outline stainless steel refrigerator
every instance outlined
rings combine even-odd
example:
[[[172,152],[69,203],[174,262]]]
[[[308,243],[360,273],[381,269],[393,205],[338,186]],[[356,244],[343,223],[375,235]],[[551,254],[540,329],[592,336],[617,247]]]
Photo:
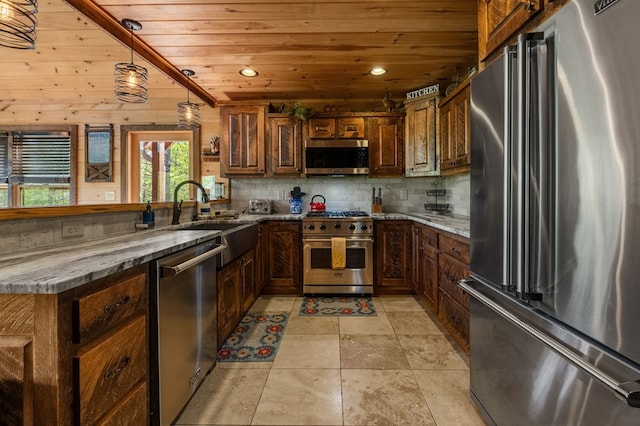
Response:
[[[636,29],[640,18],[640,0],[572,0],[533,33],[520,34],[517,45],[505,49],[504,54],[471,81],[471,280],[459,284],[472,296],[470,306],[471,372],[470,395],[489,423],[510,425],[640,425],[640,205],[640,32]]]

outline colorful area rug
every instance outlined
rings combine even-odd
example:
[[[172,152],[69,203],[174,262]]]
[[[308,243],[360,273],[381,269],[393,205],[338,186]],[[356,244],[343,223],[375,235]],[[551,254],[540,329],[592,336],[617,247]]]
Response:
[[[354,316],[377,315],[371,297],[335,296],[337,297],[304,297],[299,315],[336,316]]]
[[[284,313],[247,313],[233,332],[225,342],[218,352],[217,362],[236,362],[240,361],[249,362],[266,362],[273,361],[276,355],[288,318],[288,314]]]

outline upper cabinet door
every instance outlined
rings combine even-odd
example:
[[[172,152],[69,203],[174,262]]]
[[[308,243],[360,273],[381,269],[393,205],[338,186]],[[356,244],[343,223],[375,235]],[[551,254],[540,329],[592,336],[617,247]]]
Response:
[[[439,171],[437,155],[439,110],[437,105],[438,99],[438,95],[437,95],[409,102],[405,102],[406,108],[406,125],[405,136],[406,140],[405,173],[406,177],[423,176],[429,176],[438,175]]]
[[[543,9],[544,5],[544,0],[478,0],[478,5],[479,59],[483,60],[492,53],[507,42],[507,40]]]
[[[338,132],[337,137],[342,138],[364,138],[365,134],[365,126],[363,117],[349,117],[347,118],[341,118],[337,119],[337,128]]]
[[[441,174],[459,173],[467,172],[470,164],[470,84],[468,79],[460,85],[450,96],[442,100],[439,106],[440,110],[440,170]]]
[[[333,118],[309,118],[309,138],[334,138],[336,135],[336,120]]]
[[[265,173],[265,153],[264,149],[265,121],[265,107],[259,106],[230,106],[221,108],[221,161],[222,173],[229,175],[235,174],[242,175],[256,175]]]
[[[367,119],[367,136],[369,140],[369,146],[370,176],[383,176],[387,177],[396,176],[402,176],[404,169],[404,121],[402,117],[371,117]]]
[[[269,137],[271,145],[270,150],[270,173],[274,175],[298,175],[302,173],[302,140],[303,122],[294,117],[269,117]]]
[[[327,139],[338,138],[350,138],[355,139],[364,138],[365,134],[365,130],[364,117],[347,117],[335,118],[331,117],[323,118],[318,117],[309,119],[309,138],[323,138]]]

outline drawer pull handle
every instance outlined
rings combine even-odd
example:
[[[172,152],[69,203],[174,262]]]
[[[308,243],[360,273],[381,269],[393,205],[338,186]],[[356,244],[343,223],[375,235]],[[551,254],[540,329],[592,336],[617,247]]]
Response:
[[[124,368],[126,368],[130,360],[131,359],[127,356],[117,365],[115,369],[105,372],[104,377],[106,379],[111,379],[118,375]]]
[[[104,311],[105,313],[109,313],[115,311],[119,309],[125,305],[130,302],[130,297],[127,295],[124,297],[118,302],[114,304],[105,306]]]

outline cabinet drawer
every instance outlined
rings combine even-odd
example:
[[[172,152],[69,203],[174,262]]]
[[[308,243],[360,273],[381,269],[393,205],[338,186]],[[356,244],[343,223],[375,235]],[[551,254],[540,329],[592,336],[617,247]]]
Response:
[[[462,241],[449,236],[444,234],[440,234],[439,239],[439,249],[442,254],[446,254],[460,260],[461,261],[466,264],[470,264],[470,256],[469,245],[467,241]]]
[[[442,291],[440,291],[438,305],[438,318],[456,341],[468,354],[470,350],[469,339],[469,312],[466,310]]]
[[[125,326],[84,353],[74,358],[74,369],[76,412],[81,425],[92,424],[126,396],[134,386],[146,376],[147,368],[147,348],[146,318],[141,316]]]
[[[469,304],[469,295],[458,286],[458,281],[469,277],[469,272],[468,267],[457,260],[441,254],[439,257],[439,287],[463,307],[468,310]]]
[[[99,426],[110,426],[133,425],[138,425],[142,426],[147,425],[148,421],[147,398],[147,384],[144,382],[138,385],[122,402],[122,403],[111,412],[96,425]]]
[[[110,329],[114,326],[144,311],[146,304],[146,274],[139,274],[102,290],[74,300],[73,307],[73,342],[80,343],[89,340]]]
[[[421,233],[422,241],[427,244],[427,245],[437,249],[438,247],[438,235],[437,231],[427,226],[423,226],[425,227],[421,227]]]

